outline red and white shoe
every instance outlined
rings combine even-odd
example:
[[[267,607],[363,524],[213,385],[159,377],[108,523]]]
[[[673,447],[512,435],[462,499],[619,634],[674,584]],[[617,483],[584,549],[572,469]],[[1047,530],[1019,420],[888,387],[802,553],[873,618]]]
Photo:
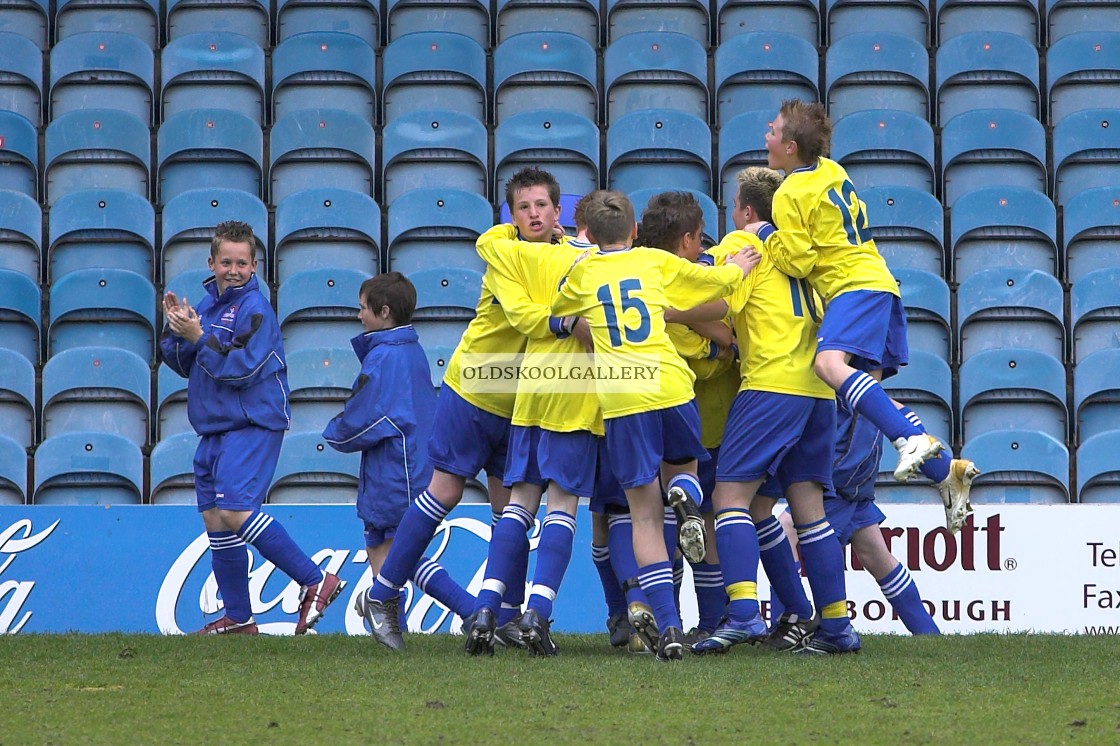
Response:
[[[295,630],[296,635],[304,634],[318,623],[326,609],[340,594],[345,584],[338,576],[330,573],[323,573],[323,579],[316,585],[304,586],[301,593],[301,602]]]
[[[258,627],[252,616],[246,622],[238,622],[227,616],[224,616],[219,619],[206,625],[202,628],[194,633],[199,635],[214,634],[236,634],[259,635]]]

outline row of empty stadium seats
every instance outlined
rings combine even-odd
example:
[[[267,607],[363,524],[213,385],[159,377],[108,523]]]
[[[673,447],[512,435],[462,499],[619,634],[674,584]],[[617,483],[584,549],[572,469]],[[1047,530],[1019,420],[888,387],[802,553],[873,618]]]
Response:
[[[138,446],[120,436],[94,432],[77,432],[53,436],[37,449],[33,474],[29,474],[26,451],[15,441],[0,434],[0,504],[21,504],[29,500],[38,504],[138,504],[147,493],[151,503],[194,503],[192,461],[198,437],[188,432],[161,441],[146,459]],[[1041,503],[1060,504],[1071,501],[1120,503],[1120,474],[1114,456],[1120,446],[1120,430],[1107,431],[1084,441],[1076,451],[1077,480],[1070,481],[1070,453],[1061,441],[1043,432],[1024,429],[1008,429],[981,434],[965,445],[963,455],[985,465],[985,472],[974,482],[971,498],[977,504]],[[267,501],[304,503],[353,502],[357,489],[358,454],[340,454],[327,446],[316,432],[287,434]],[[898,485],[891,477],[896,451],[886,446],[877,487],[880,501],[928,503],[934,490],[931,484]],[[473,480],[469,490],[475,500],[484,499],[483,487]]]
[[[22,34],[46,50],[51,43],[85,31],[121,31],[135,35],[153,48],[195,31],[239,29],[263,47],[304,31],[341,30],[361,36],[372,47],[418,30],[449,30],[467,34],[484,47],[520,32],[542,29],[570,31],[593,43],[607,42],[633,32],[685,29],[701,43],[719,43],[753,29],[796,29],[809,43],[832,42],[874,26],[902,33],[924,44],[942,43],[976,28],[1001,28],[1032,43],[1053,42],[1080,31],[1120,26],[1120,3],[1078,0],[1050,0],[1043,11],[1041,0],[901,0],[895,3],[854,0],[734,0],[659,2],[648,0],[569,0],[541,3],[530,0],[461,0],[452,4],[424,0],[279,0],[273,5],[266,0],[214,3],[198,0],[168,0],[162,9],[158,0],[139,0],[127,3],[107,3],[94,0],[57,0],[53,13],[48,0],[8,0],[0,30]]]
[[[154,162],[145,125],[130,114],[106,109],[88,109],[62,115],[45,128],[45,159],[40,165],[36,129],[21,115],[0,111],[0,188],[24,193],[49,205],[77,190],[95,188],[124,189],[164,204],[191,188],[212,187],[237,188],[276,204],[297,191],[325,184],[374,195],[389,203],[410,189],[433,187],[462,189],[497,198],[508,175],[529,162],[551,167],[565,193],[582,194],[604,185],[630,193],[654,183],[719,195],[726,206],[732,199],[735,172],[746,165],[765,164],[763,136],[774,111],[745,112],[720,131],[714,147],[711,128],[699,118],[673,110],[647,109],[626,115],[601,135],[590,119],[562,110],[528,110],[495,128],[492,145],[486,127],[475,118],[448,110],[416,110],[384,126],[378,147],[373,126],[355,115],[335,108],[302,110],[285,115],[269,132],[268,158],[260,125],[242,114],[221,109],[192,109],[170,117],[157,131]],[[831,155],[846,167],[857,190],[875,186],[906,186],[936,194],[950,207],[966,192],[993,185],[1027,188],[1050,195],[1061,206],[1086,190],[1116,185],[1120,171],[1120,109],[1096,109],[1069,115],[1054,127],[1050,157],[1045,127],[1022,113],[1004,109],[983,109],[961,113],[946,125],[940,137],[940,157],[929,122],[896,109],[856,112],[836,121]]]
[[[224,219],[241,219],[253,226],[260,245],[258,274],[279,284],[303,269],[328,266],[375,272],[382,268],[407,272],[425,266],[416,242],[434,242],[451,263],[478,268],[472,240],[493,221],[493,208],[481,194],[453,189],[428,188],[404,192],[387,207],[383,230],[380,206],[364,192],[320,186],[290,194],[277,205],[272,226],[266,206],[251,193],[230,189],[191,189],[170,200],[160,212],[161,237],[157,238],[157,212],[143,196],[119,189],[89,189],[66,194],[44,214],[32,198],[13,191],[0,191],[0,267],[50,282],[73,270],[96,267],[125,269],[165,283],[205,265],[211,227]],[[1043,193],[1023,187],[982,187],[964,194],[947,212],[932,194],[909,187],[868,187],[858,192],[865,205],[871,234],[892,270],[917,269],[960,282],[981,269],[1006,266],[1037,270],[1077,285],[1088,273],[1120,265],[1120,187],[1096,187],[1080,193],[1066,205],[1060,222],[1054,205]],[[706,193],[692,190],[702,206],[708,243],[721,233],[716,204]],[[639,211],[658,187],[629,192]],[[570,223],[575,199],[562,206],[562,219]]]
[[[289,38],[269,53],[241,33],[214,31],[188,35],[172,42],[157,55],[137,37],[113,32],[89,32],[67,37],[51,50],[46,66],[32,42],[13,34],[0,34],[0,69],[7,79],[0,88],[0,103],[39,125],[45,101],[48,121],[72,110],[94,107],[119,109],[154,123],[187,109],[221,105],[260,121],[275,121],[292,110],[328,106],[348,110],[369,121],[389,121],[416,109],[446,108],[498,123],[522,110],[560,107],[609,124],[631,111],[653,107],[678,109],[720,126],[744,111],[773,110],[787,97],[825,100],[833,118],[868,109],[899,109],[943,125],[959,113],[979,108],[1010,108],[1039,120],[1045,107],[1051,124],[1075,112],[1092,109],[1120,89],[1120,31],[1088,31],[1062,38],[1045,53],[1045,86],[1035,45],[1004,31],[971,31],[946,42],[932,56],[914,39],[882,31],[860,32],[828,46],[821,65],[816,47],[796,35],[777,31],[753,32],[727,40],[712,53],[686,34],[670,31],[636,33],[617,39],[600,53],[584,39],[564,32],[531,32],[514,36],[495,47],[491,65],[483,48],[467,36],[451,32],[419,32],[396,39],[379,55],[356,35],[334,32],[306,33]]]

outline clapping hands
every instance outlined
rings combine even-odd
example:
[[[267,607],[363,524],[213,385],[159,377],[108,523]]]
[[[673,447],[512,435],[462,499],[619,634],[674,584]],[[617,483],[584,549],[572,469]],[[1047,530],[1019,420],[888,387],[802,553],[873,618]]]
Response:
[[[167,292],[163,300],[163,309],[169,327],[172,333],[196,344],[203,334],[199,317],[196,311],[185,298],[180,300],[171,292]]]

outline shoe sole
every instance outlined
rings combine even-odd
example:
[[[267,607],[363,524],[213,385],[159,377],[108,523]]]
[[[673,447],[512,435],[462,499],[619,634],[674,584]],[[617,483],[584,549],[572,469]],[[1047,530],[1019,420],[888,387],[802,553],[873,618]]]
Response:
[[[465,651],[467,655],[472,656],[486,655],[490,656],[494,656],[493,632],[489,630],[470,628],[467,633],[467,639],[465,645]]]
[[[308,615],[303,631],[297,634],[304,634],[315,626],[321,620],[329,606],[341,595],[342,591],[347,586],[347,581],[339,581],[338,585],[325,602],[321,610],[316,611],[313,603]]]
[[[521,638],[524,646],[532,657],[551,657],[557,655],[556,647],[550,648],[544,644],[544,640],[542,636],[534,630],[523,634]]]
[[[911,455],[912,463],[904,464],[901,458],[893,474],[895,480],[901,483],[905,483],[916,474],[925,461],[939,454],[943,449],[943,444],[939,441],[935,441],[920,455],[916,453]]]
[[[645,612],[634,615],[628,615],[631,626],[642,641],[650,651],[655,651],[659,642],[660,633],[655,620],[651,615]]]
[[[678,543],[683,555],[692,564],[702,563],[706,554],[706,546],[705,527],[702,519],[689,518],[679,525]]]

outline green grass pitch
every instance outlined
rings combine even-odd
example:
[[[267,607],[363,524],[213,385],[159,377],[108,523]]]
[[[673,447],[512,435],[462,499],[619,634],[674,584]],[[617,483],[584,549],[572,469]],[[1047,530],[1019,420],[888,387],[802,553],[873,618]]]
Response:
[[[812,743],[847,744],[1120,744],[1120,691],[1116,637],[985,635],[924,638],[865,636],[863,654],[829,659],[805,659],[748,648],[671,665],[610,649],[604,635],[559,635],[560,657],[536,660],[519,651],[501,651],[493,658],[467,658],[460,637],[411,635],[406,653],[394,655],[367,638],[330,635],[289,638],[21,635],[0,638],[0,744],[393,744],[673,744]]]

